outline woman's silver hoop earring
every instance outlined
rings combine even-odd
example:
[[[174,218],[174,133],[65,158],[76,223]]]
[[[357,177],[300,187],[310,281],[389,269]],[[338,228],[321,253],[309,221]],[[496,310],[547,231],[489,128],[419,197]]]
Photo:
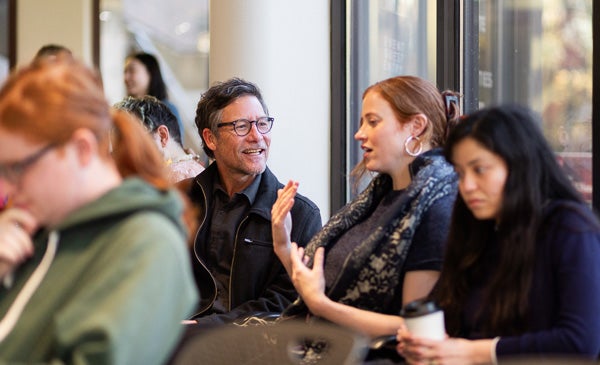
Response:
[[[414,157],[419,156],[422,151],[423,146],[421,142],[420,141],[419,137],[410,135],[406,140],[404,144],[405,150],[407,154]],[[410,151],[409,146],[408,148],[409,143],[414,139],[418,144],[418,148],[414,151]]]

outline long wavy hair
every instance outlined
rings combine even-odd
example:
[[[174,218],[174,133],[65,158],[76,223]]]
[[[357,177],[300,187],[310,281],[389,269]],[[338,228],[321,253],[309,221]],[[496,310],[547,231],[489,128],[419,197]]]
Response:
[[[526,330],[529,294],[532,280],[536,241],[541,223],[544,205],[552,199],[564,199],[582,202],[581,198],[559,166],[552,150],[546,141],[539,127],[540,121],[529,109],[516,105],[505,105],[480,110],[465,117],[450,134],[445,147],[446,158],[452,164],[454,147],[466,138],[470,138],[505,161],[508,171],[498,220],[477,220],[459,194],[455,204],[443,267],[436,287],[431,295],[445,311],[447,331],[450,335],[461,336],[461,313],[466,303],[466,298],[474,289],[474,283],[481,279],[487,264],[483,258],[491,252],[490,241],[495,237],[501,250],[497,257],[497,266],[484,290],[482,307],[477,314],[483,335],[491,336],[520,334]]]

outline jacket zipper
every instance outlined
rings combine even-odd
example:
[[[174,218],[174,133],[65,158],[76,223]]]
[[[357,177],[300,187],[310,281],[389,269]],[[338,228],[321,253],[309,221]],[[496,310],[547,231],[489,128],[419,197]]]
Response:
[[[273,247],[272,243],[270,242],[263,241],[259,240],[255,240],[248,238],[244,238],[244,242],[249,245],[253,245],[265,247]]]
[[[215,301],[217,297],[217,287],[215,279],[210,271],[200,258],[196,250],[196,243],[198,235],[203,226],[206,221],[207,214],[207,200],[206,195],[202,186],[198,183],[203,196],[205,209],[202,221],[198,228],[196,233],[194,237],[194,243],[193,248],[194,254],[197,260],[200,264],[208,273],[212,281],[214,289],[214,294],[208,306],[204,308],[199,308],[201,309],[190,318],[193,318],[202,314],[208,310],[212,305]],[[193,182],[197,183],[196,181]]]
[[[232,281],[235,259],[236,255],[239,232],[241,227],[247,219],[248,219],[249,215],[246,215],[239,224],[236,230],[236,233],[234,238],[234,242],[233,253],[232,257],[230,273],[229,282],[228,293],[229,291],[228,311],[231,311],[232,301],[233,303],[232,290]]]

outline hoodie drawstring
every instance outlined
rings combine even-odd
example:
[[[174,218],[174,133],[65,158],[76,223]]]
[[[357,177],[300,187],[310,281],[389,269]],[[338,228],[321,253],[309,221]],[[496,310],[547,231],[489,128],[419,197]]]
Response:
[[[23,310],[45,276],[55,256],[59,239],[59,235],[57,231],[51,231],[49,235],[47,247],[43,257],[39,264],[25,284],[5,315],[0,322],[0,344],[4,340],[7,335],[12,331]]]

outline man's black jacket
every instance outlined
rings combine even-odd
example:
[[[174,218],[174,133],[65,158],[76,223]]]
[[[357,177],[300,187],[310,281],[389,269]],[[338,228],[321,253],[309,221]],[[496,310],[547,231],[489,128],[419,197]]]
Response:
[[[277,190],[284,187],[267,167],[263,173],[254,203],[237,228],[233,245],[233,259],[231,264],[229,301],[230,305],[230,312],[223,314],[209,314],[217,293],[215,281],[199,254],[203,245],[207,244],[211,223],[211,214],[206,212],[206,207],[212,206],[212,196],[213,186],[218,177],[217,165],[214,161],[209,167],[196,177],[180,184],[187,192],[188,197],[198,210],[199,226],[193,242],[192,255],[192,263],[195,277],[201,298],[198,313],[193,317],[200,323],[219,323],[228,322],[255,312],[281,312],[296,298],[297,294],[286,271],[273,250],[271,226],[271,208],[277,198]],[[320,212],[317,206],[307,198],[298,194],[291,212],[292,220],[291,241],[304,247],[312,237],[322,226]]]

